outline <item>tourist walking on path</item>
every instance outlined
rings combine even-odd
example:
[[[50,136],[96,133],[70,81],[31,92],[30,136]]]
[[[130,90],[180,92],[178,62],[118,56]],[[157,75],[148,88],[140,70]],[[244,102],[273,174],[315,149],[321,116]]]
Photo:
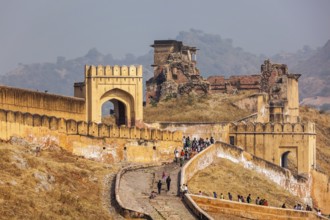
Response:
[[[177,147],[174,152],[175,158],[175,162],[178,163],[179,161],[179,150],[178,152]]]
[[[157,184],[158,192],[159,195],[161,193],[162,183],[160,179]]]
[[[166,178],[167,190],[168,192],[170,189],[171,180],[170,175]]]

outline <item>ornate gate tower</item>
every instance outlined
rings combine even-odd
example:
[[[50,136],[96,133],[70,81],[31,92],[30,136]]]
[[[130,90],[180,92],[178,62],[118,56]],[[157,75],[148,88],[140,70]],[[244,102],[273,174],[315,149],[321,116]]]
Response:
[[[109,101],[113,102],[116,121],[117,125],[125,125],[129,127],[134,126],[139,126],[143,120],[143,91],[142,70],[142,66],[103,66],[99,65],[98,67],[85,65],[85,80],[86,81],[74,84],[74,96],[76,97],[85,98],[86,116],[86,121],[91,122],[101,123],[102,114],[101,110],[104,103]]]

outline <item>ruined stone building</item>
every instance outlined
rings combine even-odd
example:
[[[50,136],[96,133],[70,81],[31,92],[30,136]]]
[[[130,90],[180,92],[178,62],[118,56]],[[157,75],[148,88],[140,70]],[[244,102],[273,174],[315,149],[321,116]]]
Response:
[[[299,110],[298,79],[301,75],[289,73],[287,66],[284,64],[274,64],[267,60],[261,65],[261,71],[259,74],[249,75],[231,76],[227,79],[223,76],[211,76],[205,79],[200,75],[200,72],[196,66],[196,55],[198,48],[184,45],[181,41],[171,40],[156,40],[152,46],[154,49],[154,76],[146,82],[146,103],[157,102],[164,99],[191,93],[199,94],[218,93],[224,93],[235,94],[240,91],[251,91],[264,98],[255,101],[258,106],[256,110],[260,110],[263,116],[257,119],[258,122],[299,122]]]
[[[147,86],[146,103],[150,103],[150,101],[158,101],[167,97],[175,97],[178,95],[193,92],[193,91],[199,94],[208,92],[210,88],[210,83],[201,77],[199,71],[196,66],[196,56],[197,48],[183,45],[182,41],[168,40],[156,40],[152,46],[154,49],[154,64],[151,65],[154,67],[154,77],[153,77],[147,81]]]

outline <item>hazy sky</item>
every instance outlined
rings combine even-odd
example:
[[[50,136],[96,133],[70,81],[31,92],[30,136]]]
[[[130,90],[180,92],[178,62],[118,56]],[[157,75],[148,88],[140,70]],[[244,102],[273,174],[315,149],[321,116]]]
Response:
[[[164,39],[175,38],[180,31],[187,31],[192,28],[204,31],[206,33],[218,34],[225,38],[233,38],[233,44],[253,53],[271,55],[281,51],[293,52],[307,45],[314,47],[323,46],[330,37],[330,0],[276,0],[272,1],[260,0],[230,0],[226,1],[214,0],[168,0],[164,1],[148,0],[121,0],[115,1],[103,0],[0,0],[0,75],[16,67],[18,63],[28,64],[34,62],[55,62],[57,56],[64,56],[69,59],[85,55],[89,49],[96,47],[103,54],[111,53],[115,57],[121,57],[128,52],[137,55],[146,53],[155,39]]]

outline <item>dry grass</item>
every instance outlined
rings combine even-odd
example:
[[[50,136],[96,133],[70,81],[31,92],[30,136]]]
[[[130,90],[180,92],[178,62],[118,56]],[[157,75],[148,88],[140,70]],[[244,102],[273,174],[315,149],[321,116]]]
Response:
[[[310,121],[315,122],[316,126],[316,133],[317,133],[316,137],[317,153],[316,151],[317,161],[317,169],[329,175],[330,173],[330,113],[321,112],[315,109],[307,107],[301,107],[300,110],[300,115],[303,121]]]
[[[116,120],[114,116],[112,115],[105,115],[107,116],[103,116],[102,119],[102,123],[103,123],[107,125],[116,125]]]
[[[204,195],[213,196],[213,191],[217,192],[217,194],[223,193],[226,199],[228,199],[228,191],[233,195],[233,200],[237,202],[237,195],[243,195],[245,199],[250,193],[254,204],[257,196],[261,198],[267,199],[270,206],[279,207],[285,202],[288,207],[292,207],[298,203],[304,204],[298,197],[293,196],[287,191],[277,185],[262,175],[250,170],[244,168],[242,165],[236,164],[226,159],[222,159],[218,158],[215,162],[203,170],[198,172],[188,183],[190,191],[197,194],[200,189]]]
[[[155,106],[150,105],[150,106],[144,108],[144,120],[147,122],[165,121],[178,122],[220,122],[236,120],[247,116],[252,113],[238,108],[233,103],[250,95],[252,93],[246,93],[242,92],[238,95],[220,94],[211,94],[203,96],[191,95],[185,96],[178,98],[174,98],[166,100],[160,102]]]
[[[104,177],[109,174],[118,172],[116,167],[76,157],[58,148],[54,150],[46,150],[41,152],[41,156],[37,157],[24,147],[0,143],[0,215],[0,219],[114,219],[114,213],[110,213],[102,203],[104,184]]]

